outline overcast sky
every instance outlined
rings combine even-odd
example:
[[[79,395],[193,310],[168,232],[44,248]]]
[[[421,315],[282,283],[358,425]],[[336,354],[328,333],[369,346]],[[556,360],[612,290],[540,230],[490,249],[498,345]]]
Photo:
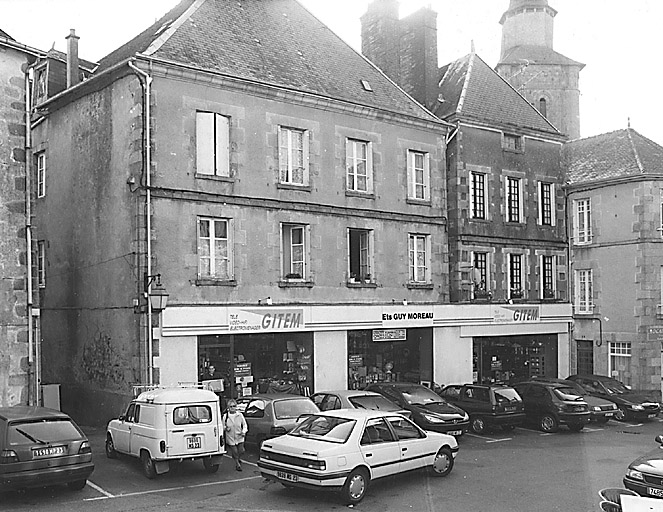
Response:
[[[581,103],[581,136],[586,137],[627,127],[629,117],[631,127],[663,146],[663,101],[659,101],[663,71],[661,60],[663,21],[663,0],[549,0],[549,4],[558,11],[555,21],[554,49],[571,59],[587,64],[580,75]],[[0,28],[22,43],[43,50],[48,50],[54,45],[57,50],[65,51],[65,38],[73,27],[80,38],[79,51],[81,58],[96,61],[133,37],[178,3],[177,0],[0,0]],[[428,4],[438,12],[438,53],[441,66],[470,52],[472,40],[477,53],[492,67],[498,62],[501,40],[500,16],[508,7],[510,0],[400,0],[402,17]],[[316,16],[356,50],[360,51],[360,16],[365,13],[370,0],[299,0]]]

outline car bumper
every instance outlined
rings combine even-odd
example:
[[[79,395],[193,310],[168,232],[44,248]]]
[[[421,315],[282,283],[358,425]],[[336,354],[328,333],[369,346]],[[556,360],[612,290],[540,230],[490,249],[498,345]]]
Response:
[[[663,487],[659,486],[652,485],[642,481],[632,479],[625,476],[623,480],[624,487],[637,493],[642,496],[648,497],[659,498],[663,498]]]
[[[638,421],[642,421],[655,418],[659,416],[660,411],[652,410],[636,411],[629,409],[627,412],[627,417]]]
[[[559,420],[561,424],[570,425],[576,425],[585,424],[589,423],[590,419],[590,415],[589,411],[584,413],[563,413],[559,414]]]
[[[453,424],[432,423],[424,422],[418,424],[422,429],[450,435],[459,436],[465,434],[469,429],[469,421],[466,422]]]
[[[609,410],[607,411],[590,411],[590,421],[604,422],[615,417],[615,410]]]
[[[5,489],[18,489],[25,488],[44,487],[52,485],[57,485],[85,480],[91,475],[94,470],[94,463],[90,462],[64,466],[22,471],[11,473],[0,473],[0,488]]]
[[[285,467],[266,461],[260,460],[258,464],[261,474],[265,478],[291,486],[321,490],[337,491],[342,488],[350,471],[325,474],[321,474],[317,472],[306,471],[298,468]]]

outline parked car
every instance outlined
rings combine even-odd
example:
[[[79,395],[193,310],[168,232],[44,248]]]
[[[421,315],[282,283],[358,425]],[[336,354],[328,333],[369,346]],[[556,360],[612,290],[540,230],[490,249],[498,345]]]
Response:
[[[0,491],[65,484],[72,489],[79,490],[84,488],[87,480],[94,470],[91,448],[88,438],[74,421],[65,413],[47,408],[32,406],[0,407]]]
[[[469,415],[457,406],[449,403],[429,388],[422,385],[411,383],[401,383],[384,382],[370,384],[365,390],[374,391],[381,394],[402,408],[410,411],[412,415],[411,419],[419,426],[424,429],[459,436],[463,435],[469,429]]]
[[[660,412],[660,404],[652,397],[648,396],[648,393],[633,391],[626,386],[621,382],[613,378],[600,375],[572,375],[567,378],[578,383],[588,392],[594,396],[600,397],[613,402],[617,405],[618,409],[615,414],[615,419],[619,421],[633,420],[640,421],[657,417]]]
[[[531,380],[514,384],[516,390],[522,398],[525,408],[526,420],[536,424],[542,432],[556,432],[560,425],[566,425],[571,431],[581,431],[589,421],[590,415],[588,406],[581,396],[577,395],[575,389],[569,385],[535,380]]]
[[[525,417],[524,407],[521,397],[513,387],[500,384],[466,384],[462,385],[448,385],[438,391],[438,394],[449,402],[459,407],[468,413],[470,418],[470,427],[472,431],[478,434],[484,433],[487,428],[499,426],[506,430],[511,430],[524,421]]]
[[[107,424],[105,450],[108,458],[117,458],[119,454],[125,454],[140,459],[145,476],[150,479],[169,471],[172,463],[184,460],[202,460],[205,469],[211,473],[217,472],[225,451],[224,438],[218,397],[214,392],[202,389],[176,387],[178,388],[158,388],[142,392],[128,404],[125,413]]]
[[[433,476],[446,476],[451,472],[458,449],[455,437],[434,432],[426,432],[402,415],[381,411],[354,409],[344,409],[323,412],[310,416],[288,434],[264,442],[260,452],[259,468],[263,477],[280,482],[287,487],[295,486],[325,490],[340,491],[345,501],[350,504],[356,504],[364,498],[369,484],[374,479],[424,467],[429,467]]]
[[[400,407],[396,404],[379,393],[363,390],[339,390],[335,391],[319,392],[312,395],[311,398],[321,411],[349,408],[376,410],[387,412],[395,412],[403,415],[407,417],[411,417],[411,412]]]
[[[663,436],[659,435],[654,439],[660,446],[656,449],[642,456],[637,458],[629,464],[625,475],[623,478],[623,483],[626,488],[636,492],[643,496],[658,498],[663,498]]]
[[[282,393],[276,394],[265,393],[237,399],[238,405],[238,411],[242,412],[245,417],[249,429],[246,438],[246,442],[261,446],[265,440],[285,434],[297,426],[298,422],[310,415],[319,412],[319,408],[307,397],[299,395]]]
[[[615,417],[618,408],[614,402],[592,395],[576,382],[568,379],[542,378],[537,378],[538,381],[554,382],[572,386],[577,394],[582,397],[584,401],[588,404],[590,412],[590,421],[602,424],[607,422],[611,418]]]

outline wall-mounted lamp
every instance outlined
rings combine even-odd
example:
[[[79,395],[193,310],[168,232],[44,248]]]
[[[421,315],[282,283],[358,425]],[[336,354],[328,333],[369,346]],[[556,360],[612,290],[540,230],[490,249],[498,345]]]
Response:
[[[127,183],[130,189],[130,192],[135,192],[139,187],[136,182],[136,178],[132,175],[130,175],[127,179],[126,183]]]
[[[165,309],[169,295],[161,282],[161,274],[151,275],[144,274],[144,284],[145,296],[150,302],[152,311],[159,312]],[[153,286],[149,287],[153,284]]]
[[[266,305],[270,305],[270,307],[273,303],[271,297],[267,297],[267,298],[258,300],[258,304],[261,305],[265,304]]]

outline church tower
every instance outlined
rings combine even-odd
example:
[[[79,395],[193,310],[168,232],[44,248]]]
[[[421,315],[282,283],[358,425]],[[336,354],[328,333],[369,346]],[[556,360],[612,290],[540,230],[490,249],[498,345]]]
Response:
[[[495,70],[504,78],[544,115],[552,124],[571,139],[580,138],[579,96],[579,75],[584,65],[553,51],[553,35],[554,21],[557,11],[548,5],[548,0],[510,0],[509,8],[502,16],[500,23],[502,27],[502,42],[500,59]]]

